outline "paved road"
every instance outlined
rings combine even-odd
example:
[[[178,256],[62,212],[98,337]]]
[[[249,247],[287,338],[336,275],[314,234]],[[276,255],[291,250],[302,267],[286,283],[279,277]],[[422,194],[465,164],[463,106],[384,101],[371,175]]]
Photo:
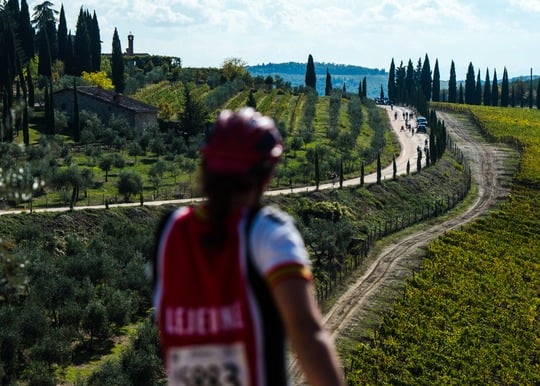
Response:
[[[410,110],[399,107],[394,107],[392,111],[391,106],[383,106],[388,112],[391,123],[391,130],[395,130],[401,146],[400,154],[396,159],[397,174],[402,175],[406,174],[406,169],[407,161],[410,161],[411,171],[416,170],[417,154],[417,146],[423,148],[427,135],[423,134],[412,134],[407,131],[399,130],[404,123],[402,112]],[[268,195],[278,195],[308,192],[316,190],[316,186],[306,186],[306,187],[279,189],[265,192]],[[150,206],[155,206],[167,204],[175,204],[182,205],[201,201],[201,198],[191,198],[187,199],[181,199],[161,201],[145,201],[143,205]],[[68,207],[53,207],[49,208],[33,208],[32,212],[65,212],[71,209]],[[393,166],[391,163],[381,171],[381,179],[391,179],[393,175]],[[80,206],[75,206],[73,210],[96,209],[105,209],[104,205],[84,205]],[[364,182],[367,184],[374,183],[378,180],[375,172],[364,177]],[[358,185],[360,182],[360,177],[343,181],[343,186],[349,186]],[[125,207],[140,206],[138,202],[129,203],[109,204],[109,207]],[[1,210],[0,215],[25,213],[29,210]],[[339,184],[326,183],[319,185],[319,190],[331,189],[336,187]],[[394,112],[397,112],[398,119],[394,119]]]

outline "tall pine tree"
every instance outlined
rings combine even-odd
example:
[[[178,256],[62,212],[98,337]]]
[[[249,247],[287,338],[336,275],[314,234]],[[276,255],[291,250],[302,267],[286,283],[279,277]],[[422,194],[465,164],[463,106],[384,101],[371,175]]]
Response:
[[[124,61],[120,41],[116,27],[113,34],[112,45],[111,67],[112,75],[112,82],[115,87],[115,91],[118,93],[123,93],[125,88]]]
[[[309,54],[306,68],[305,81],[305,85],[314,89],[316,89],[316,75],[313,57]]]

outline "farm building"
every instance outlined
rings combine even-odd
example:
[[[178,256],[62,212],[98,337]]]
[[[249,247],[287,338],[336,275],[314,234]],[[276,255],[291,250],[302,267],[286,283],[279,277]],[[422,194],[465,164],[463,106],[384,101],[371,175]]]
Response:
[[[118,93],[93,86],[77,86],[77,98],[80,111],[84,110],[91,112],[96,113],[105,124],[113,115],[117,117],[122,117],[126,119],[129,125],[139,130],[143,130],[146,126],[157,124],[157,117],[158,109],[155,107]],[[73,88],[66,88],[54,93],[54,99],[55,109],[64,112],[68,115],[69,119],[73,119],[74,99]]]

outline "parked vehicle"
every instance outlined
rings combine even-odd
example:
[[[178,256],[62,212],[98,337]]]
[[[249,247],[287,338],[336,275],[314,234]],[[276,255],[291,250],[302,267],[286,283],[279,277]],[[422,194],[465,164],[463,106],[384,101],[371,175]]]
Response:
[[[420,125],[428,126],[427,118],[426,118],[422,116],[418,116],[416,120],[417,124],[417,126]]]
[[[427,133],[427,126],[423,124],[418,124],[416,128],[416,132],[419,133]]]

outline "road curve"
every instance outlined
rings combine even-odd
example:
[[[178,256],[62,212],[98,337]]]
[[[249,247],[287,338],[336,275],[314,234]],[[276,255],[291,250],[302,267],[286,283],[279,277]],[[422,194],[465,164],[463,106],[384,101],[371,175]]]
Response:
[[[363,313],[378,289],[385,287],[390,284],[395,276],[395,271],[406,265],[406,260],[418,256],[430,241],[438,237],[447,231],[458,227],[469,222],[486,213],[496,204],[499,199],[507,195],[509,191],[505,182],[509,173],[505,167],[504,162],[508,155],[508,150],[493,144],[486,143],[473,136],[464,126],[462,122],[450,114],[438,112],[438,118],[444,120],[447,131],[462,150],[471,167],[473,182],[478,186],[476,198],[466,211],[449,220],[416,233],[410,234],[381,250],[364,274],[340,296],[333,306],[324,316],[324,324],[336,341],[344,333],[355,317]],[[306,384],[295,358],[291,358],[289,369],[292,385],[297,386]]]

